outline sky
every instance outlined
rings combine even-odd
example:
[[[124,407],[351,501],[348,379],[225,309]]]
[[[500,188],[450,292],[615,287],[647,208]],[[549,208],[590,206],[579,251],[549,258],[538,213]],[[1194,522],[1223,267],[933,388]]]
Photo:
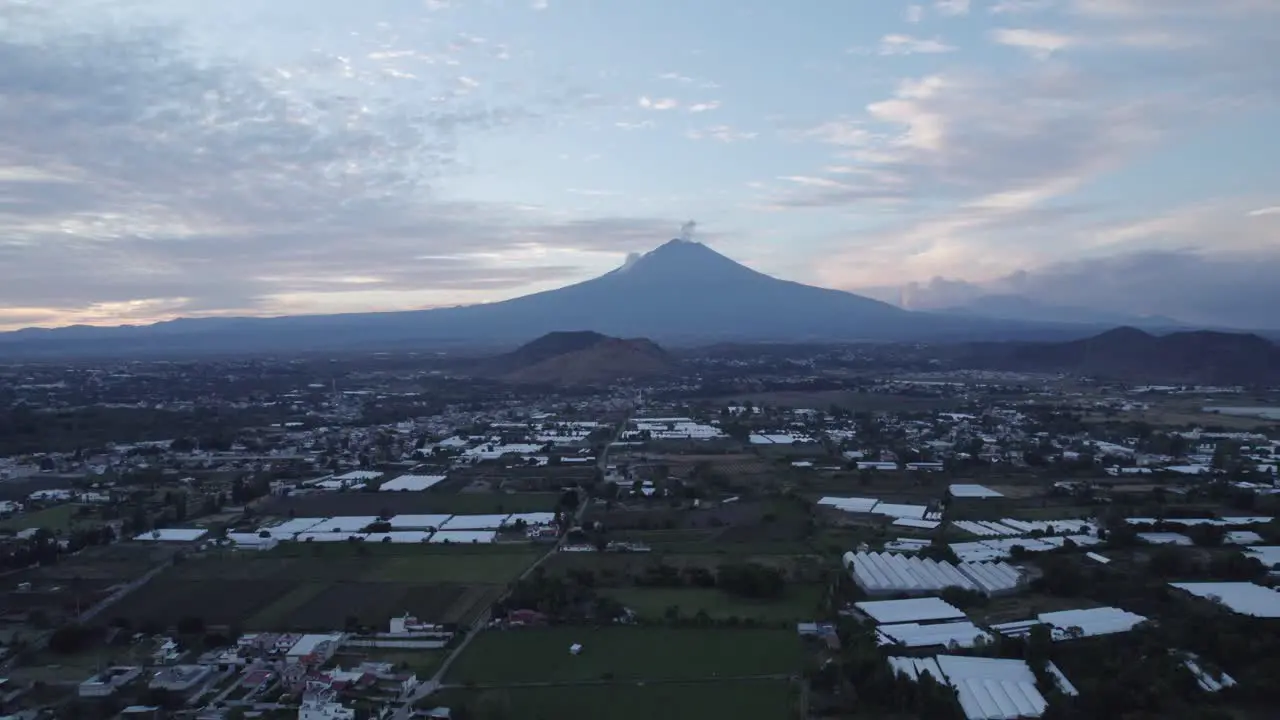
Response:
[[[494,301],[587,279],[675,236],[684,221],[697,220],[698,240],[756,269],[794,281],[854,291],[921,309],[954,306],[985,294],[1019,294],[1045,302],[1246,328],[1280,326],[1280,75],[1280,4],[1272,0],[796,0],[134,0],[0,0],[0,328],[149,322],[182,316],[269,315],[421,308]]]

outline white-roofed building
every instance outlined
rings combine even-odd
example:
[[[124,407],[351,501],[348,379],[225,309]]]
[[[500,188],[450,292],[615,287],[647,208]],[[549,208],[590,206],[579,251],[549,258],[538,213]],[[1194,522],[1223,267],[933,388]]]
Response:
[[[891,594],[933,594],[947,587],[957,587],[990,595],[1002,594],[1018,589],[1022,579],[1022,572],[1004,563],[964,563],[958,566],[948,562],[899,554],[867,552],[845,553],[843,560],[859,587],[872,596]]]
[[[964,619],[965,615],[962,611],[937,597],[926,597],[909,599],[858,602],[854,605],[864,614],[881,624],[909,622],[952,620]]]
[[[383,521],[377,516],[347,516],[326,519],[309,528],[307,532],[312,534],[317,533],[345,533],[349,534],[362,532],[367,526]]]
[[[1002,493],[978,484],[953,484],[949,486],[949,493],[954,498],[977,499],[995,498],[1004,497]]]
[[[1192,539],[1184,534],[1168,532],[1148,532],[1146,533],[1138,533],[1137,537],[1144,542],[1155,545],[1167,545],[1190,546],[1194,544]]]
[[[428,541],[432,534],[430,531],[410,530],[403,531],[394,531],[382,533],[371,533],[365,536],[364,540],[371,543],[376,542],[382,543],[407,544],[423,543]]]
[[[454,544],[466,544],[493,543],[498,535],[494,530],[441,530],[432,535],[429,542],[435,544],[449,543]]]
[[[326,520],[326,518],[294,518],[276,525],[259,527],[258,532],[267,532],[273,537],[279,539],[291,539],[299,533],[307,531]]]
[[[1264,546],[1256,545],[1248,547],[1245,554],[1258,560],[1265,566],[1270,569],[1275,569],[1280,563],[1280,546]]]
[[[522,520],[528,526],[548,525],[553,524],[556,518],[556,513],[552,512],[527,512],[523,513],[514,513],[509,516],[503,521],[503,525],[510,525]]]
[[[847,512],[853,512],[870,513],[880,501],[873,498],[847,497],[836,497],[828,496],[820,499],[816,504],[835,508]]]
[[[1038,689],[1035,675],[1025,661],[1019,660],[940,655],[934,658],[898,657],[887,658],[892,670],[916,681],[922,673],[929,673],[939,682],[951,685],[956,691],[958,701],[968,720],[1015,720],[1019,718],[1041,717],[1049,705]],[[1062,694],[1074,697],[1078,692],[1057,667],[1050,662],[1048,669]]]
[[[361,541],[365,537],[364,533],[356,532],[304,532],[295,536],[294,540],[298,542],[347,542],[354,538]]]
[[[991,635],[968,620],[936,623],[919,623],[911,622],[880,625],[876,628],[879,644],[886,645],[899,644],[909,648],[954,646],[966,648],[973,647],[980,642],[988,642],[992,640]]]
[[[437,529],[453,516],[448,514],[405,514],[394,516],[387,521],[394,530],[420,530]]]
[[[1262,618],[1280,618],[1280,592],[1248,582],[1194,582],[1190,583],[1171,583],[1172,586],[1197,596],[1214,601],[1239,614]]]
[[[413,491],[423,491],[438,484],[447,478],[443,475],[418,475],[408,474],[392,479],[381,484],[378,489],[382,492]]]
[[[506,522],[511,514],[481,514],[477,515],[454,515],[437,529],[442,531],[465,530],[497,530]]]
[[[209,530],[201,528],[159,528],[141,534],[135,537],[134,540],[143,541],[168,542],[194,542],[206,536]]]
[[[1114,607],[1059,611],[1039,614],[1035,619],[1005,623],[991,626],[993,630],[1007,636],[1020,637],[1028,635],[1032,627],[1039,625],[1048,625],[1054,640],[1064,640],[1128,632],[1141,623],[1147,621],[1146,617]]]

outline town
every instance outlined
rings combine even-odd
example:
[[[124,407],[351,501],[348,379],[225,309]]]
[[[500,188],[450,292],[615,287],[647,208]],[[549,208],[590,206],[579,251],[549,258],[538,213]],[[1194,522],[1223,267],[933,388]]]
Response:
[[[1079,375],[954,368],[944,352],[927,346],[729,346],[685,352],[680,373],[599,383],[507,382],[472,375],[449,353],[403,352],[274,358],[42,362],[0,368],[0,718],[379,719],[628,718],[1260,718],[1273,716],[1280,658],[1280,501],[1280,391],[1262,386],[1152,385]]]

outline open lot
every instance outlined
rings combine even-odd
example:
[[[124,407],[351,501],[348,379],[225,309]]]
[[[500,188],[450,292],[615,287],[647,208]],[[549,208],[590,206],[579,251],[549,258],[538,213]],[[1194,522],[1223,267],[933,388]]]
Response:
[[[448,681],[488,684],[598,680],[608,675],[618,679],[649,680],[723,678],[798,673],[801,665],[801,643],[794,629],[695,629],[616,627],[592,628],[569,627],[487,631],[478,636],[450,669]],[[568,648],[576,642],[585,646],[580,656],[571,655]]]
[[[762,601],[736,597],[716,588],[648,588],[640,587],[611,590],[607,594],[634,611],[642,618],[658,620],[663,618],[669,606],[678,607],[681,617],[691,617],[702,611],[715,620],[733,617],[769,622],[795,622],[811,620],[817,615],[824,587],[816,585],[793,585],[788,587],[786,595],[776,600]]]
[[[657,716],[666,720],[707,720],[711,718],[733,718],[737,720],[773,720],[790,717],[793,712],[789,683],[783,680],[767,681],[722,681],[687,683],[632,684],[628,683],[550,687],[528,687],[473,691],[451,690],[432,697],[430,704],[470,702],[488,707],[511,708],[526,718],[556,718],[560,720],[651,720]]]
[[[385,513],[400,514],[486,514],[549,511],[554,510],[560,497],[558,493],[543,492],[533,493],[444,493],[429,491],[418,492],[328,492],[289,496],[273,500],[261,509],[266,514],[287,515],[291,512],[298,517],[374,516]]]

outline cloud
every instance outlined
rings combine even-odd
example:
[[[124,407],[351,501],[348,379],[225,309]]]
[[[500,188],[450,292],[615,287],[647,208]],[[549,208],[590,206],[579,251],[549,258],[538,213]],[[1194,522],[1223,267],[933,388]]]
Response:
[[[534,10],[540,11],[548,9],[549,5],[548,0],[531,0],[530,7]]]
[[[717,125],[702,129],[694,129],[687,132],[686,137],[693,140],[709,139],[724,143],[732,143],[755,139],[759,133],[753,132],[740,131],[726,125]]]
[[[711,111],[719,108],[721,105],[721,101],[709,101],[707,102],[694,104],[688,107],[688,111],[692,113],[699,113]]]
[[[970,0],[937,0],[934,5],[935,9],[941,14],[945,16],[960,16],[967,15],[970,10]]]
[[[1260,217],[1274,215],[1280,215],[1280,206],[1271,206],[1250,211],[1248,214],[1251,217]]]
[[[660,111],[675,109],[679,107],[679,101],[672,98],[651,98],[648,96],[641,96],[637,102],[640,107],[646,109]]]
[[[1227,255],[1185,250],[1151,250],[1052,264],[1044,267],[1017,271],[981,284],[939,277],[897,288],[874,288],[873,294],[915,309],[941,309],[963,305],[983,295],[1018,295],[1045,304],[1136,316],[1161,316],[1195,324],[1246,329],[1280,329],[1280,320],[1272,310],[1280,300],[1280,286],[1269,271],[1280,258],[1280,249]]]
[[[1013,29],[1003,28],[994,30],[991,35],[996,43],[1025,50],[1038,57],[1044,58],[1055,52],[1078,45],[1080,41],[1069,35],[1049,31],[1025,29]]]
[[[740,131],[727,126],[714,126],[703,129],[692,129],[684,135],[691,140],[713,140],[719,142],[741,142],[747,140],[754,140],[760,133]]]
[[[944,43],[939,39],[923,39],[901,34],[889,34],[882,38],[879,46],[878,53],[885,56],[896,55],[931,54],[936,54],[952,52],[955,48]]]
[[[1009,15],[1039,12],[1052,8],[1058,0],[1000,0],[989,7],[988,12],[992,14],[1005,14]]]
[[[615,127],[625,130],[630,130],[649,129],[655,126],[652,120],[643,120],[645,121],[635,122],[620,121],[615,123]]]
[[[913,24],[921,22],[924,16],[924,8],[920,5],[909,5],[905,11],[904,18],[906,22]]]
[[[581,91],[550,85],[532,93],[505,86],[502,96],[469,98],[446,93],[456,75],[435,73],[437,85],[418,90],[382,73],[384,62],[436,63],[386,47],[342,55],[308,51],[284,64],[262,66],[203,51],[196,41],[165,24],[96,24],[75,13],[89,5],[69,2],[18,13],[0,5],[8,29],[0,38],[0,266],[0,307],[11,308],[0,322],[145,319],[183,314],[266,313],[337,305],[335,298],[378,298],[394,307],[485,300],[485,293],[565,281],[628,251],[647,248],[676,222],[669,218],[630,217],[582,219],[518,205],[444,200],[436,188],[461,171],[457,148],[467,139],[510,128],[531,129],[591,103]],[[464,48],[482,46],[483,38],[461,36],[450,41]],[[370,65],[354,59],[385,52]]]

